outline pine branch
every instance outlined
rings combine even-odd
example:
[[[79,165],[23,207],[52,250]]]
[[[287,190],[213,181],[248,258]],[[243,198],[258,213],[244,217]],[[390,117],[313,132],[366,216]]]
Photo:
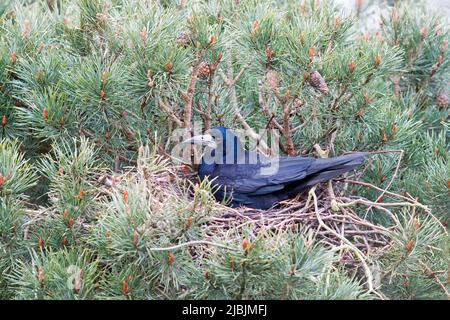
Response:
[[[174,114],[174,111],[163,101],[161,97],[157,97],[158,104],[162,107],[167,115],[181,128],[185,125],[184,124],[182,120]]]
[[[322,228],[326,229],[333,234],[343,242],[346,244],[333,249],[334,250],[339,250],[347,248],[353,251],[358,257],[363,265],[365,273],[367,278],[367,282],[369,293],[374,293],[382,299],[385,297],[382,294],[375,290],[373,276],[371,271],[362,252],[360,250],[344,237],[327,226],[323,221],[319,213],[317,198],[315,191],[315,186],[309,192],[312,196],[314,201],[314,205],[317,219]]]
[[[192,107],[195,89],[198,77],[199,67],[203,59],[203,54],[198,53],[193,65],[192,73],[191,73],[188,87],[185,94],[183,95],[185,100],[185,104],[184,108],[183,117],[182,127],[191,130],[192,124]]]
[[[424,271],[427,275],[431,275],[439,285],[441,287],[448,299],[450,299],[450,293],[447,288],[442,282],[439,278],[437,274],[428,266],[422,261],[420,260],[418,260],[419,264],[420,264]]]
[[[126,162],[135,165],[138,163],[135,160],[129,159],[126,157],[121,155],[117,155],[117,151],[111,146],[108,145],[101,141],[94,139],[94,143],[99,147],[105,150],[119,159]],[[80,134],[87,137],[94,138],[95,136],[93,133],[84,128],[80,128]]]
[[[222,75],[222,79],[226,79],[225,84],[227,85],[231,102],[234,112],[235,119],[240,123],[247,132],[251,138],[255,140],[259,149],[265,154],[269,154],[269,149],[265,142],[263,141],[261,136],[254,131],[247,122],[242,115],[239,110],[236,91],[235,84],[236,82],[243,73],[245,67],[241,69],[236,78],[235,79],[233,74],[232,55],[232,49],[230,44],[227,48],[226,58],[228,78],[224,75]]]
[[[218,247],[223,248],[229,250],[236,250],[236,248],[235,248],[218,243],[216,243],[208,241],[200,240],[196,240],[198,241],[191,241],[172,246],[168,247],[153,247],[148,249],[148,250],[153,251],[170,251],[182,248],[187,246],[202,245],[209,245]]]

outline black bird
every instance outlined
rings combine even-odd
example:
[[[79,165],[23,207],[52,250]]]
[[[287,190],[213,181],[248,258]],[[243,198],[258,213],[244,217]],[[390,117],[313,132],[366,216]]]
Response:
[[[184,141],[185,143],[206,145],[205,152],[199,165],[198,176],[202,180],[208,177],[217,190],[214,195],[218,201],[229,199],[229,205],[235,207],[242,205],[253,208],[262,209],[269,209],[279,202],[296,195],[302,190],[333,178],[357,167],[363,163],[364,157],[367,153],[362,152],[331,158],[317,159],[310,157],[291,156],[287,157],[267,157],[258,152],[246,151],[237,136],[231,131],[223,127],[216,127],[210,130],[210,134],[200,135]]]

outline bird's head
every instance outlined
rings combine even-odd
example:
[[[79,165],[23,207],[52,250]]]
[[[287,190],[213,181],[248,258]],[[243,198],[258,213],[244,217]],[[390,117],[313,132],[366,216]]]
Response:
[[[235,155],[230,158],[237,158],[239,151],[243,150],[241,143],[238,137],[230,130],[222,126],[218,126],[212,128],[202,135],[198,135],[184,141],[183,143],[187,143],[206,146],[208,148],[213,149],[211,153],[217,155],[221,154],[224,158],[232,154]]]

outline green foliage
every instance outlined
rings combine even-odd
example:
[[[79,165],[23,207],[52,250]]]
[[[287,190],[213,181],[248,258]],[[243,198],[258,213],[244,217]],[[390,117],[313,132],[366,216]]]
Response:
[[[25,201],[27,198],[25,192],[36,184],[37,177],[28,161],[24,159],[24,154],[20,152],[19,145],[16,141],[1,140],[0,143],[0,271],[0,298],[7,298],[11,292],[6,278],[9,272],[11,272],[15,260],[23,255],[25,249],[22,234],[24,229],[25,217]]]
[[[67,250],[60,250],[53,252],[48,252],[45,254],[33,252],[32,254],[31,263],[19,262],[10,276],[12,285],[17,298],[22,299],[61,299],[65,300],[72,299],[93,299],[95,292],[95,286],[98,275],[98,265],[92,261],[92,255],[89,251]]]
[[[404,5],[392,10],[389,17],[383,17],[382,22],[382,30],[387,39],[390,44],[402,48],[404,56],[403,63],[406,69],[402,81],[408,82],[407,85],[418,90],[424,90],[422,98],[434,98],[436,93],[449,89],[448,84],[449,77],[448,73],[449,63],[448,59],[444,59],[447,52],[446,44],[448,43],[448,27],[441,24],[440,16],[435,13],[428,15],[418,14],[416,10],[410,10],[409,6]],[[439,64],[439,56],[443,60]]]
[[[401,218],[402,230],[395,237],[391,249],[380,259],[383,265],[384,275],[383,280],[390,298],[399,299],[444,299],[444,298],[435,277],[445,284],[446,269],[448,269],[448,237],[443,237],[439,232],[439,227],[435,221],[429,218],[414,217],[405,213]],[[420,243],[427,243],[427,246],[421,246]],[[430,270],[431,264],[436,272]]]
[[[283,232],[279,234],[261,233],[253,236],[251,225],[248,230],[247,250],[239,235],[227,235],[235,241],[226,243],[236,250],[213,249],[203,269],[208,275],[203,290],[192,290],[193,297],[198,298],[256,299],[264,298],[271,299],[349,299],[368,298],[364,293],[360,283],[347,275],[343,269],[335,268],[338,256],[314,241],[311,235],[303,237],[294,232]]]
[[[82,138],[80,141],[73,140],[69,142],[65,141],[53,145],[53,152],[55,156],[48,154],[43,158],[40,168],[41,172],[46,178],[50,180],[50,199],[54,206],[61,212],[65,209],[69,212],[67,218],[72,218],[76,219],[81,216],[89,217],[93,210],[91,207],[92,199],[95,194],[96,186],[92,185],[92,181],[95,176],[101,173],[102,168],[98,163],[96,156],[96,152],[93,145],[89,144],[87,140]]]
[[[23,198],[25,191],[33,186],[36,182],[36,176],[31,166],[25,158],[23,152],[20,151],[18,143],[14,141],[2,140],[0,143],[0,178],[1,176],[0,193],[2,199],[13,198]]]
[[[317,143],[334,156],[349,151],[403,150],[402,160],[397,170],[399,153],[374,154],[362,170],[361,181],[416,199],[433,210],[433,219],[415,207],[408,211],[392,208],[393,218],[373,209],[357,211],[364,218],[395,229],[391,246],[368,258],[380,282],[379,292],[389,298],[441,299],[448,288],[448,239],[441,226],[449,222],[450,199],[449,122],[449,93],[448,25],[437,15],[422,12],[422,8],[399,2],[383,17],[379,32],[361,34],[354,14],[345,14],[330,1],[205,1],[168,1],[102,0],[30,1],[8,0],[0,5],[0,297],[22,299],[176,299],[180,298],[273,299],[371,299],[359,269],[342,267],[340,254],[300,229],[287,231],[257,231],[250,222],[245,232],[211,227],[213,218],[223,219],[224,206],[215,202],[209,181],[197,184],[180,177],[179,168],[160,155],[170,152],[172,131],[201,121],[205,128],[220,124],[232,128],[279,129],[283,153],[311,155]],[[379,190],[359,186],[341,191],[375,200],[380,196]],[[67,284],[78,279],[79,290]],[[381,201],[395,201],[388,193]]]

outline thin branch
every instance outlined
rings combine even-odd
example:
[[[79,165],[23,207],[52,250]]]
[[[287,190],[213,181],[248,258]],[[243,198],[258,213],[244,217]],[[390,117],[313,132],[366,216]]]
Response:
[[[233,84],[236,84],[237,82],[248,68],[251,66],[251,61],[250,61],[245,65],[244,65],[233,80]]]
[[[199,67],[202,60],[202,55],[199,53],[194,63],[192,72],[190,78],[189,84],[185,95],[186,101],[184,108],[183,119],[182,127],[190,130],[192,125],[192,106],[194,95],[195,87],[198,79]]]
[[[301,129],[306,126],[307,122],[306,121],[304,122],[291,130],[292,133],[294,133],[300,129]]]
[[[378,203],[362,199],[356,199],[347,203],[342,203],[338,205],[341,207],[349,207],[354,206],[358,204],[362,204],[377,207],[392,207],[401,206],[406,207],[404,206],[411,207],[419,207],[427,211],[429,211],[428,207],[419,203],[405,202],[388,202]]]
[[[116,154],[116,151],[110,146],[96,139],[94,134],[83,128],[80,128],[80,133],[85,136],[92,138],[95,145],[107,151],[112,154]],[[129,159],[121,155],[116,155],[119,159],[126,162],[135,165],[138,163],[135,160]]]
[[[340,182],[350,183],[364,186],[368,187],[373,188],[379,191],[385,191],[385,194],[391,195],[392,196],[397,197],[404,200],[409,201],[416,202],[409,198],[396,193],[387,191],[372,184],[365,182],[352,180],[350,179],[345,179]]]
[[[268,125],[271,126],[272,123],[282,134],[286,141],[286,146],[285,150],[288,155],[295,155],[295,149],[292,137],[291,122],[291,118],[290,116],[292,105],[288,106],[286,104],[286,97],[280,97],[275,91],[274,93],[277,99],[282,106],[283,122],[282,126],[276,119],[274,111],[270,111],[266,100],[264,97],[264,90],[263,83],[260,79],[258,82],[258,93],[259,103],[265,116],[269,119]]]
[[[216,70],[217,70],[217,67],[220,62],[220,58],[219,58],[211,65],[210,66],[209,70],[208,87],[208,96],[207,103],[204,114],[203,118],[205,126],[205,130],[207,130],[211,129],[211,107],[213,94],[212,90],[214,82]]]
[[[191,241],[172,246],[168,247],[157,247],[149,248],[150,251],[166,251],[175,250],[183,247],[195,245],[210,245],[230,250],[235,251],[238,249],[224,245],[217,243],[212,242],[208,241],[198,240],[196,241]]]
[[[183,122],[175,115],[173,110],[163,101],[161,97],[158,97],[157,100],[159,105],[163,108],[165,112],[179,127],[183,127]]]
[[[323,221],[319,213],[317,198],[315,191],[315,186],[310,191],[314,201],[314,205],[317,219],[321,227],[322,227],[330,232],[339,239],[346,244],[332,249],[335,251],[339,251],[345,248],[349,249],[357,255],[361,262],[363,266],[367,279],[368,288],[370,293],[374,293],[379,297],[384,300],[384,297],[374,289],[373,276],[371,271],[367,263],[363,253],[354,245],[347,239],[326,225]]]
[[[388,190],[389,190],[397,176],[400,168],[401,162],[403,155],[404,151],[402,150],[393,150],[390,152],[399,152],[400,154],[397,164],[396,168],[392,177],[389,183],[384,190],[381,195],[377,198],[375,202],[379,202],[382,198],[386,192]]]
[[[423,262],[419,259],[418,261],[421,266],[423,267],[425,272],[434,277],[434,278],[439,285],[443,290],[448,299],[450,299],[450,293],[442,282],[434,271]]]
[[[295,149],[292,137],[292,132],[290,128],[290,108],[286,107],[284,102],[283,104],[282,102],[283,122],[283,134],[286,140],[286,144],[288,146],[286,147],[288,155],[293,156],[291,155],[295,155]]]
[[[264,97],[263,86],[262,82],[260,79],[258,82],[258,93],[259,103],[261,107],[263,112],[269,120],[269,125],[270,123],[274,124],[277,129],[281,132],[283,132],[283,126],[277,121],[275,117],[275,113],[271,112],[268,107],[267,102]]]
[[[331,110],[336,110],[337,108],[337,106],[340,100],[344,95],[347,91],[350,83],[350,79],[348,76],[347,79],[346,79],[343,87],[340,93],[337,98],[334,99],[333,104],[331,108]]]
[[[442,229],[447,236],[448,233],[446,228],[442,223],[431,211],[428,207],[416,201],[397,194],[387,191],[384,193],[389,194],[411,202],[389,203],[387,203],[387,206],[393,205],[397,206],[405,204],[410,204],[405,206],[414,207],[418,207],[422,209],[436,221]],[[368,183],[350,180],[344,180],[342,181],[346,182],[363,185],[369,187],[371,187],[380,191],[384,190]],[[368,201],[364,204],[368,204],[371,205],[375,207],[382,207],[382,205],[386,205],[386,203],[377,203]]]
[[[235,85],[235,79],[233,74],[232,57],[232,52],[230,44],[227,48],[227,55],[226,60],[228,72],[228,76],[219,70],[219,72],[224,80],[224,81],[227,86],[229,91],[230,101],[234,111],[234,115],[236,120],[240,123],[247,132],[251,138],[257,141],[257,144],[261,152],[265,154],[270,154],[267,144],[263,141],[261,136],[254,131],[247,122],[242,115],[239,110],[238,105],[237,95]]]
[[[219,75],[220,75],[223,81],[228,87],[232,85],[232,84],[227,77],[222,69],[217,70],[219,71]]]

